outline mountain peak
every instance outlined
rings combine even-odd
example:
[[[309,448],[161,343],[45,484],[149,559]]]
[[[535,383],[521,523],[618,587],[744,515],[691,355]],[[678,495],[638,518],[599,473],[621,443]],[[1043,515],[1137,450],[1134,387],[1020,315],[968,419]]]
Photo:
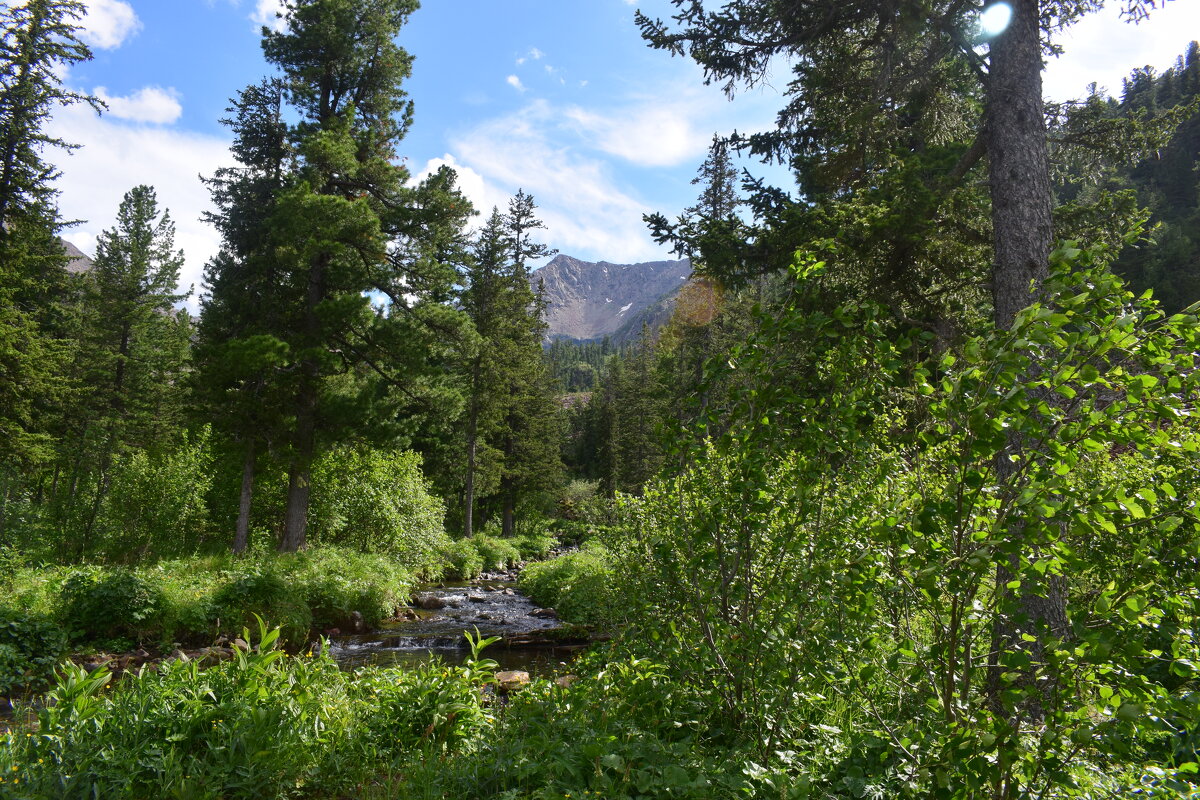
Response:
[[[565,254],[560,254],[530,275],[530,281],[536,287],[540,281],[544,284],[550,337],[566,337],[578,339],[593,339],[616,334],[649,309],[674,296],[686,282],[691,272],[690,262],[686,260],[648,262],[633,264],[617,264],[605,261],[587,262]]]

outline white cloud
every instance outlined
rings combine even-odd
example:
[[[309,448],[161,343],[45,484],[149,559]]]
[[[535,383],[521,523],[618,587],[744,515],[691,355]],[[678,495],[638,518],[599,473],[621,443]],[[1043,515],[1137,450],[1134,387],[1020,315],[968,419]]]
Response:
[[[446,154],[442,157],[430,159],[414,178],[414,182],[420,182],[443,166],[448,166],[455,170],[458,176],[457,186],[470,201],[479,215],[477,223],[486,219],[494,206],[502,210],[507,207],[510,196],[499,188],[488,183],[480,173],[470,167],[460,163],[452,154]]]
[[[581,257],[632,262],[662,257],[664,252],[651,242],[641,217],[651,209],[616,182],[603,160],[553,141],[556,120],[562,119],[559,111],[543,101],[537,101],[510,115],[490,120],[452,141],[452,154],[443,159],[461,172],[465,191],[478,193],[471,200],[487,214],[492,205],[506,206],[507,198],[521,188],[532,195],[539,206],[538,216],[548,225],[544,240],[558,249]],[[468,190],[474,184],[482,187]]]
[[[281,31],[285,29],[287,24],[286,13],[282,0],[256,0],[255,11],[250,15],[251,20],[258,24],[272,29],[276,31]]]
[[[518,91],[523,93],[527,90],[517,75],[513,74],[506,77],[506,83]]]
[[[1058,41],[1065,49],[1064,56],[1049,60],[1044,78],[1045,96],[1057,100],[1083,98],[1089,83],[1096,82],[1113,96],[1120,97],[1123,79],[1135,68],[1149,65],[1161,70],[1171,65],[1177,56],[1183,54],[1200,29],[1200,3],[1179,0],[1152,12],[1148,19],[1136,25],[1125,22],[1119,15],[1123,3],[1109,3],[1100,11],[1089,15],[1060,35]]]
[[[177,229],[176,246],[185,250],[186,264],[181,274],[181,286],[186,289],[194,284],[199,292],[203,265],[219,248],[219,236],[213,228],[200,220],[201,214],[211,208],[208,193],[198,176],[211,176],[218,167],[230,163],[229,142],[221,138],[157,127],[133,126],[107,118],[101,118],[85,107],[73,106],[57,112],[49,127],[50,134],[82,146],[73,152],[53,151],[48,154],[62,173],[57,182],[60,209],[64,219],[85,221],[67,230],[63,236],[91,254],[98,233],[113,226],[117,209],[124,193],[137,184],[148,184],[156,188],[160,209],[169,209]],[[198,307],[196,294],[188,302],[193,311]]]
[[[535,60],[539,60],[543,58],[545,54],[537,48],[533,47],[525,54],[517,58],[515,63],[519,66],[522,65],[531,59]]]
[[[87,9],[81,22],[82,27],[81,38],[88,44],[98,49],[113,49],[119,47],[129,38],[141,29],[142,24],[131,6],[123,0],[89,0]]]
[[[182,114],[182,107],[179,101],[179,94],[175,89],[150,86],[142,88],[130,96],[110,96],[105,87],[96,87],[93,93],[107,104],[109,115],[122,119],[160,124],[168,124],[177,121]]]
[[[616,113],[594,113],[578,107],[568,108],[565,113],[601,150],[641,166],[674,166],[695,158],[706,151],[711,140],[712,130],[703,131],[697,128],[696,123],[703,115],[695,102],[671,104],[652,103],[621,109]]]

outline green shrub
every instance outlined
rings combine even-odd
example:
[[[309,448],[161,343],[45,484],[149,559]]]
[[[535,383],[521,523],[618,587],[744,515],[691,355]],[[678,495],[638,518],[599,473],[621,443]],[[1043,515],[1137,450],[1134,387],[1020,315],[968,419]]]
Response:
[[[219,630],[231,636],[236,635],[244,627],[251,627],[256,624],[256,617],[271,620],[280,627],[282,641],[296,645],[305,642],[312,626],[313,615],[300,590],[287,580],[271,565],[252,565],[246,572],[235,577],[219,589],[211,599]]]
[[[560,543],[567,546],[579,546],[593,539],[603,539],[614,531],[613,527],[590,522],[561,519],[554,522],[553,531]]]
[[[552,534],[548,533],[532,533],[514,538],[512,542],[520,554],[521,560],[526,561],[536,560],[545,558],[558,545],[558,541]]]
[[[558,502],[558,516],[564,520],[592,523],[610,523],[613,518],[613,502],[599,491],[599,481],[592,481],[576,479],[571,481],[562,489]]]
[[[15,694],[44,689],[53,677],[55,667],[66,651],[67,639],[65,632],[61,627],[48,620],[5,608],[0,607],[0,696],[11,696]]]
[[[445,510],[441,500],[431,495],[420,468],[420,457],[413,452],[344,447],[329,451],[314,466],[312,500],[309,519],[309,540],[312,545],[339,545],[366,552],[391,554],[408,570],[427,575],[440,570],[439,552],[448,541],[442,526]]]
[[[91,673],[69,666],[38,712],[37,736],[16,736],[0,739],[0,795],[23,797],[101,797],[112,800],[170,797],[205,799],[362,796],[362,785],[409,753],[419,753],[418,761],[460,746],[473,745],[491,719],[483,707],[482,685],[492,678],[495,663],[481,659],[453,669],[434,664],[412,671],[384,668],[356,676],[343,673],[327,655],[290,657],[273,648],[278,633],[259,629],[256,649],[204,670],[195,662],[175,662],[125,678],[110,691],[102,691],[112,676],[103,668]]]
[[[113,468],[110,488],[105,497],[98,522],[101,550],[108,559],[127,562],[141,560],[148,556],[177,556],[195,553],[204,545],[208,528],[207,496],[212,484],[212,457],[209,429],[205,428],[190,440],[186,434],[175,448],[155,453],[139,450],[119,456]]]
[[[462,580],[473,580],[481,574],[484,568],[484,561],[474,543],[471,539],[462,539],[451,542],[443,548],[443,556],[449,567],[448,572],[450,576]]]
[[[603,624],[615,622],[619,618],[617,593],[614,588],[612,564],[609,552],[600,544],[589,544],[580,550],[548,561],[527,565],[521,574],[520,588],[541,606],[554,608],[564,621],[579,624]]]
[[[320,548],[280,558],[275,562],[311,610],[312,623],[318,630],[333,627],[345,628],[352,613],[356,611],[362,614],[367,625],[375,625],[394,614],[397,608],[406,604],[413,585],[412,576],[392,559],[339,548]]]
[[[795,798],[811,796],[780,770],[760,767],[758,754],[714,746],[709,738],[720,707],[707,706],[695,685],[671,675],[663,665],[650,659],[606,652],[596,659],[586,656],[571,669],[581,677],[565,690],[546,680],[536,682],[513,697],[491,732],[473,749],[450,759],[414,761],[402,774],[390,797],[463,798],[558,800],[565,798],[675,798],[679,800],[729,800],[751,798]]]
[[[512,540],[500,538],[488,532],[489,526],[480,533],[474,534],[469,540],[479,553],[485,570],[501,570],[513,565],[521,560],[521,554]]]
[[[66,580],[59,595],[56,614],[73,641],[101,644],[116,649],[124,649],[132,643],[147,643],[162,634],[162,614],[165,604],[161,589],[126,568],[106,572],[95,570],[77,572]]]
[[[284,642],[297,646],[307,642],[310,629],[345,628],[355,610],[362,614],[365,624],[373,626],[406,603],[415,579],[390,557],[328,547],[291,555],[268,554],[256,557],[213,556],[165,561],[136,570],[101,568],[23,568],[12,575],[8,604],[28,615],[53,616],[68,629],[74,641],[118,649],[138,643],[170,649],[176,644],[209,645],[221,632],[230,635],[255,622],[255,614],[281,623]]]

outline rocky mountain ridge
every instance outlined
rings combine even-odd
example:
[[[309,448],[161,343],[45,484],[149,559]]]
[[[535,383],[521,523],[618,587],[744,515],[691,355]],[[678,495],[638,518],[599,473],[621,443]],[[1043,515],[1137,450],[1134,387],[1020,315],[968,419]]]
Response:
[[[675,296],[690,276],[691,266],[688,260],[660,261],[631,264],[615,264],[607,262],[588,262],[561,254],[529,276],[533,286],[544,285],[550,338],[562,337],[585,340],[609,336],[620,340],[638,335],[643,321],[654,326],[668,319]]]

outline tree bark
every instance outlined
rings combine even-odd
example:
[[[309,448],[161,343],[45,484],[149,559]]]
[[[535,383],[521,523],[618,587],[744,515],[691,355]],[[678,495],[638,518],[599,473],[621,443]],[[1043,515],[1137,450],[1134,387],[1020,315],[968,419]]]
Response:
[[[247,442],[243,468],[243,473],[239,505],[239,512],[232,549],[232,553],[239,554],[246,552],[249,541],[249,525],[255,473],[255,440],[251,437]]]
[[[472,393],[468,415],[467,428],[467,455],[464,494],[464,535],[469,538],[473,532],[473,509],[475,490],[475,477],[478,431],[479,400],[478,396],[479,388],[480,363],[478,357],[474,363],[472,379]]]
[[[995,323],[1000,330],[1010,328],[1017,312],[1034,300],[1048,273],[1048,257],[1052,242],[1052,200],[1047,139],[1042,98],[1042,63],[1038,0],[1015,0],[1012,24],[991,46],[991,66],[987,86],[986,131],[995,254],[992,289]]]
[[[505,477],[501,482],[501,493],[503,506],[502,519],[502,536],[506,538],[512,537],[515,532],[515,510],[514,505],[515,487],[510,477]]]
[[[995,255],[992,278],[994,320],[998,330],[1010,329],[1018,312],[1038,298],[1048,273],[1048,258],[1052,243],[1052,200],[1046,130],[1042,98],[1042,59],[1038,0],[1014,0],[1012,24],[992,43],[985,118]],[[1054,681],[1042,679],[1037,690],[1031,689],[1038,667],[1044,665],[1044,640],[1046,636],[1063,637],[1067,632],[1065,581],[1055,578],[1041,595],[1025,585],[1014,598],[1005,587],[1018,572],[1020,555],[1036,559],[1036,545],[1027,541],[1022,523],[1013,519],[1006,532],[1014,554],[1008,563],[997,566],[996,585],[1001,607],[992,631],[993,644],[988,669],[987,694],[992,710],[1021,722],[1037,724],[1043,720]],[[1017,682],[1015,688],[1028,690],[1018,708],[1009,708],[1003,700],[1004,656],[1023,648],[1034,664]],[[1031,445],[1015,434],[996,462],[997,482],[1003,487],[1013,479],[1018,465],[1011,459]],[[1038,641],[1024,643],[1022,633],[1034,635]]]
[[[289,472],[289,485],[284,534],[279,548],[281,552],[296,552],[306,547],[307,512],[309,504],[311,469],[315,448],[315,438],[320,386],[320,364],[313,350],[321,345],[321,323],[316,310],[324,297],[326,271],[329,259],[326,254],[315,259],[309,274],[302,340],[308,352],[301,358],[301,379],[296,401],[296,426]]]

